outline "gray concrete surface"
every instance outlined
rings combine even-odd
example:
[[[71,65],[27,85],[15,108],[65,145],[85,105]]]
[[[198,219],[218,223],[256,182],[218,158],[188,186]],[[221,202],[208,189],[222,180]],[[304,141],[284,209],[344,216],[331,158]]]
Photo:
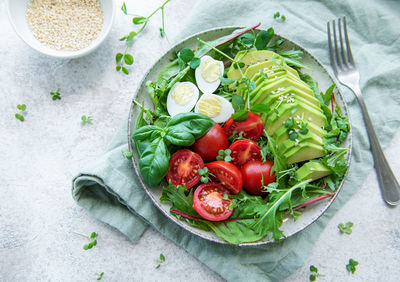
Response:
[[[83,58],[74,60],[58,60],[42,56],[21,41],[11,28],[6,13],[6,1],[0,1],[0,8],[0,137],[0,281],[95,281],[97,273],[104,272],[103,281],[223,281],[223,279],[154,230],[149,228],[137,244],[133,244],[116,230],[96,220],[73,202],[71,195],[71,178],[83,167],[100,156],[128,113],[130,100],[142,76],[150,66],[169,45],[168,40],[160,40],[158,28],[161,18],[155,17],[131,50],[136,60],[129,76],[125,76],[115,71],[114,54],[123,48],[118,39],[130,31],[131,26],[130,18],[124,17],[118,10],[115,24],[106,42],[94,53]],[[309,267],[313,263],[325,277],[319,277],[317,281],[398,281],[400,276],[400,210],[387,208],[381,200],[375,175],[372,171],[359,191],[333,218],[314,247],[305,265],[284,281],[308,281]],[[192,7],[192,1],[173,1],[167,6],[168,18],[166,28],[168,36],[172,38],[178,33]],[[400,152],[399,133],[386,152],[396,174],[400,176],[400,161],[397,157]],[[127,1],[135,6],[134,13],[147,15],[160,1]],[[73,232],[89,234],[93,231],[99,234],[97,246],[88,251],[81,250],[86,240]],[[337,224],[348,221],[354,222],[353,235],[339,235]],[[15,119],[16,104],[27,104],[25,123]],[[355,275],[348,274],[345,267],[350,257],[360,262]],[[52,102],[49,92],[59,87],[62,99]],[[94,124],[82,126],[80,122],[81,115],[91,115]],[[161,252],[166,256],[166,262],[156,269],[156,260]]]

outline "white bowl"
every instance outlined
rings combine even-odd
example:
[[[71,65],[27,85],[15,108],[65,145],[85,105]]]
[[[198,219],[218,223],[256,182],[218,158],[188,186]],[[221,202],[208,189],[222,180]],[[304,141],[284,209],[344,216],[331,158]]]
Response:
[[[60,58],[77,58],[88,54],[93,51],[105,40],[111,29],[114,18],[115,10],[114,0],[99,0],[102,8],[104,21],[102,28],[97,38],[93,40],[89,46],[75,51],[69,51],[53,49],[45,45],[35,38],[31,31],[26,19],[27,4],[32,0],[8,0],[8,15],[11,23],[14,29],[21,39],[31,47],[39,52],[49,56]]]

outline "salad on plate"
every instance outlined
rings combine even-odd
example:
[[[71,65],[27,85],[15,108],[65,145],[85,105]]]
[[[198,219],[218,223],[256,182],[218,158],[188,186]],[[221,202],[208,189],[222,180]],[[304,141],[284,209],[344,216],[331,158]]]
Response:
[[[228,243],[239,244],[258,241],[266,237],[279,241],[286,236],[280,228],[285,218],[290,217],[295,219],[302,214],[300,208],[334,195],[348,168],[347,160],[348,148],[341,146],[350,131],[350,125],[334,96],[334,84],[322,92],[315,79],[302,70],[310,68],[301,62],[303,51],[284,48],[284,39],[274,36],[274,29],[258,30],[258,25],[208,42],[197,37],[197,48],[183,48],[177,53],[175,58],[161,70],[156,80],[146,82],[147,91],[154,107],[145,107],[144,102],[133,99],[133,104],[141,109],[132,136],[137,153],[140,176],[147,185],[163,191],[160,201],[170,203],[170,213],[193,226],[214,233]]]

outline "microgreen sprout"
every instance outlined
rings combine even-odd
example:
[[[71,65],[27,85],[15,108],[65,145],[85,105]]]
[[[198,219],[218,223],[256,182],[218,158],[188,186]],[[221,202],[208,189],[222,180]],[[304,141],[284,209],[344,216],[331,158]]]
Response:
[[[353,227],[353,223],[351,222],[347,222],[345,225],[342,223],[339,224],[338,227],[341,233],[350,234],[352,233],[352,229],[351,228]]]
[[[310,270],[312,273],[309,277],[310,281],[315,281],[317,277],[324,277],[324,275],[319,274],[318,271],[317,267],[316,267],[313,265],[310,266]]]
[[[191,67],[189,68],[196,69],[200,64],[200,58],[196,57],[194,53],[191,49],[187,48],[183,48],[178,54],[178,61],[180,69],[181,70],[182,70],[188,65]]]
[[[354,274],[356,270],[356,267],[359,263],[358,262],[352,259],[349,259],[349,264],[346,265],[346,269],[353,274]]]
[[[293,141],[296,141],[299,136],[299,134],[304,135],[308,133],[307,122],[306,122],[302,119],[289,118],[284,124],[284,125],[287,129],[287,132],[289,136],[289,139]]]
[[[120,41],[125,41],[125,49],[124,53],[118,52],[115,57],[116,63],[116,71],[121,71],[128,76],[129,72],[126,66],[132,65],[134,61],[133,56],[127,52],[129,47],[131,47],[133,43],[133,39],[139,35],[145,28],[150,19],[157,11],[161,10],[162,16],[162,26],[160,29],[160,36],[163,37],[165,36],[164,13],[164,6],[171,0],[166,0],[162,5],[153,11],[150,15],[146,17],[140,16],[135,16],[128,13],[125,2],[123,2],[121,9],[124,14],[134,16],[132,19],[133,24],[142,26],[136,31],[132,31],[127,35],[120,38]]]
[[[97,239],[96,239],[98,235],[96,232],[92,232],[89,236],[76,232],[72,232],[74,233],[81,236],[89,239],[90,241],[89,243],[84,245],[83,248],[84,250],[88,250],[92,248],[97,245]]]
[[[228,138],[231,143],[232,143],[237,140],[242,139],[244,139],[243,135],[244,133],[245,132],[241,131],[238,133],[237,131],[233,131],[232,135]]]
[[[92,117],[90,116],[82,115],[81,118],[81,123],[82,125],[87,124],[92,124]]]
[[[20,109],[20,112],[15,114],[15,118],[21,121],[22,123],[24,120],[24,118],[23,113],[24,113],[26,109],[26,105],[24,104],[19,104],[16,106],[19,111]]]
[[[231,150],[230,149],[222,150],[223,149],[219,150],[218,155],[216,158],[216,160],[223,160],[227,162],[230,162],[232,159],[230,155],[231,154]]]
[[[157,266],[155,267],[156,269],[160,268],[161,265],[164,261],[165,263],[165,256],[161,253],[159,257],[160,258],[156,260]]]
[[[131,152],[122,152],[122,154],[126,159],[131,160],[133,156],[133,153]]]
[[[277,20],[280,19],[283,23],[286,19],[286,16],[282,14],[279,13],[281,12],[276,12],[273,17],[275,17],[273,18]]]
[[[97,280],[101,280],[104,274],[104,272],[101,272],[98,277]]]
[[[52,100],[54,101],[58,99],[60,100],[61,98],[61,96],[59,92],[59,88],[56,88],[56,91],[52,92],[50,92],[51,97],[52,95]]]
[[[208,177],[209,171],[207,167],[202,168],[204,169],[199,169],[198,172],[201,177],[200,181],[203,183],[208,183],[209,181],[209,175]]]

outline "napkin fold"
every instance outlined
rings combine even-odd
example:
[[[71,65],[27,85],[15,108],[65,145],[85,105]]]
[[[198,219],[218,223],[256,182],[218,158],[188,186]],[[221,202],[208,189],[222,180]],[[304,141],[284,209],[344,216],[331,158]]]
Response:
[[[365,128],[359,107],[352,93],[347,89],[338,84],[349,107],[353,137],[353,158],[349,173],[341,192],[335,201],[325,214],[313,224],[301,232],[276,244],[254,247],[241,247],[224,245],[210,242],[191,234],[175,224],[163,215],[152,203],[142,188],[133,170],[131,163],[122,156],[121,151],[127,151],[127,125],[125,121],[103,156],[73,179],[72,188],[72,195],[77,204],[88,210],[96,218],[116,228],[135,243],[149,225],[157,230],[229,281],[270,281],[283,279],[302,266],[317,239],[329,220],[336,212],[357,190],[372,167],[373,163]],[[262,21],[264,29],[273,26],[276,32],[304,46],[330,70],[327,46],[326,21],[346,15],[353,54],[361,74],[361,88],[381,143],[384,147],[392,138],[399,126],[400,82],[398,78],[400,53],[400,3],[393,1],[298,1],[294,0],[278,1],[209,0],[197,2],[177,41],[193,33],[212,27],[233,25],[238,26],[249,26]],[[273,14],[278,11],[286,16],[286,21],[273,19]]]

